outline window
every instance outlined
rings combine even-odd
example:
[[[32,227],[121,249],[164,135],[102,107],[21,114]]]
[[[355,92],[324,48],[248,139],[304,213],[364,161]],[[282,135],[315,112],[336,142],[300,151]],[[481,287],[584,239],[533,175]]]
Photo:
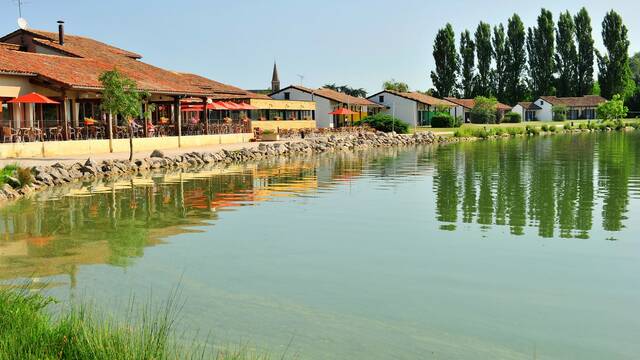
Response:
[[[2,99],[0,99],[0,119],[2,120],[1,124],[4,126],[10,126],[13,118],[12,113],[12,109],[10,104],[6,103],[6,100]]]
[[[540,100],[539,104],[542,105],[544,104],[543,100]]]
[[[290,92],[285,92],[284,95],[284,99],[286,100],[290,100]]]
[[[379,97],[379,103],[384,103],[384,97],[385,96],[381,95]]]

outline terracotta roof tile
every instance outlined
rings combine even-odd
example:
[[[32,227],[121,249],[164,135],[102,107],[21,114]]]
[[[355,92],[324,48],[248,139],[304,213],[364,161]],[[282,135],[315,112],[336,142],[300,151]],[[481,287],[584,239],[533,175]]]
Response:
[[[570,107],[596,107],[600,104],[606,102],[606,99],[600,96],[596,95],[587,95],[580,97],[567,97],[545,96],[541,96],[540,98],[553,105],[562,105]]]
[[[523,109],[530,110],[539,110],[541,109],[539,106],[532,102],[518,102],[518,106],[519,104]]]
[[[341,103],[346,104],[367,106],[374,107],[380,107],[380,105],[371,101],[367,99],[352,96],[327,88],[323,88],[315,89],[308,88],[298,85],[292,85],[287,88],[292,88],[297,89],[304,92],[311,93],[330,100]],[[279,91],[287,90],[285,89]]]
[[[57,39],[57,33],[35,30],[29,30],[25,32],[34,36],[34,43],[52,48],[65,53],[60,55],[51,55],[17,51],[4,47],[0,47],[0,71],[6,71],[26,73],[36,73],[42,77],[62,84],[66,86],[80,88],[101,88],[101,84],[98,79],[101,73],[116,68],[124,74],[137,82],[139,88],[147,91],[163,93],[210,96],[214,95],[218,98],[261,98],[261,96],[236,87],[220,83],[197,75],[174,72],[156,67],[138,60],[141,56],[135,53],[105,44],[95,40],[84,37],[72,35],[65,35],[64,45],[60,45]]]
[[[389,90],[385,90],[377,94],[370,96],[369,98],[385,92],[409,99],[424,104],[431,106],[445,106],[452,107],[457,105],[445,99],[440,99],[429,95],[418,92],[400,92]]]
[[[461,99],[450,97],[445,97],[446,100],[456,104],[464,107],[468,109],[472,109],[475,105],[475,99]],[[497,105],[497,109],[507,111],[512,109],[512,107],[508,105],[498,102]]]

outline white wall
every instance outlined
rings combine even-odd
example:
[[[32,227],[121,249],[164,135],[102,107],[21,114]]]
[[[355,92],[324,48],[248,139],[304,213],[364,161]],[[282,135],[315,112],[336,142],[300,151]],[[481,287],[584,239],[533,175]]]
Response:
[[[464,107],[460,105],[456,105],[456,106],[450,108],[450,115],[456,118],[460,118],[462,122],[465,122],[465,109]]]
[[[523,122],[526,121],[526,115],[525,111],[526,111],[520,104],[516,104],[512,109],[511,111],[517,113],[521,115],[521,118]]]
[[[552,121],[553,117],[552,104],[549,103],[542,99],[538,99],[533,103],[542,109],[536,111],[536,119],[540,121]]]
[[[325,98],[315,95],[293,88],[286,88],[270,96],[274,99],[285,100],[285,92],[289,92],[290,96],[289,100],[293,100],[314,101],[316,105],[315,117],[316,121],[316,126],[319,128],[326,128],[333,127],[333,115],[328,114],[333,111],[331,101]]]
[[[418,120],[418,113],[417,102],[388,92],[382,92],[382,93],[369,97],[368,100],[385,106],[386,108],[382,112],[392,115],[401,120],[407,123],[411,126],[417,126]],[[384,97],[382,103],[379,99],[380,95]]]

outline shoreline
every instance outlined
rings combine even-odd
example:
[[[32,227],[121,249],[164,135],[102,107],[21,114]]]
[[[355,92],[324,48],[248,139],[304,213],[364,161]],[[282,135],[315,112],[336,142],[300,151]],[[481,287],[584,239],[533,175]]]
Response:
[[[39,191],[73,182],[112,178],[117,176],[142,174],[151,171],[164,169],[171,170],[181,170],[209,164],[220,164],[241,163],[281,156],[290,156],[298,154],[318,154],[339,151],[398,146],[435,144],[457,142],[462,140],[449,137],[443,137],[430,132],[422,132],[414,134],[401,134],[374,132],[342,135],[331,135],[326,137],[286,141],[231,144],[212,151],[207,147],[207,151],[166,151],[154,150],[151,155],[135,157],[130,163],[126,152],[126,159],[113,159],[113,154],[82,160],[78,158],[58,159],[32,159],[25,168],[29,169],[33,179],[30,184],[6,183],[0,187],[0,208]],[[5,161],[5,164],[16,164],[16,161]]]
[[[281,156],[292,156],[298,154],[320,154],[335,151],[361,150],[375,148],[414,145],[432,145],[538,136],[546,136],[564,134],[578,134],[607,131],[635,131],[635,127],[623,127],[619,129],[604,128],[600,129],[558,129],[554,131],[520,131],[512,133],[508,131],[497,133],[492,131],[466,136],[450,136],[429,131],[423,131],[410,134],[401,134],[377,132],[368,132],[355,134],[331,135],[325,137],[266,142],[227,144],[213,147],[161,151],[156,149],[148,157],[140,152],[134,153],[133,161],[129,162],[127,153],[111,154],[101,154],[83,161],[78,157],[62,159],[50,159],[46,158],[26,159],[27,166],[33,177],[32,183],[26,185],[6,183],[0,186],[0,208],[39,191],[74,182],[111,178],[124,175],[136,175],[158,170],[181,170],[211,164],[243,163]],[[0,165],[14,164],[18,162],[0,159]]]

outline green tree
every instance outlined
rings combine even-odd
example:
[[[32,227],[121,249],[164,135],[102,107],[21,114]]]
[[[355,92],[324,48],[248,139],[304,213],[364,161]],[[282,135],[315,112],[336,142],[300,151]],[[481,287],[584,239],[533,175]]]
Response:
[[[613,99],[601,104],[597,108],[597,114],[600,119],[604,121],[609,120],[620,120],[626,118],[628,112],[628,108],[624,104],[622,97],[618,93],[611,98]]]
[[[409,86],[408,84],[403,82],[397,81],[394,79],[390,79],[392,80],[385,81],[383,84],[383,90],[389,90],[399,92],[408,92],[409,90]]]
[[[591,19],[587,11],[584,7],[576,14],[574,21],[575,25],[576,38],[578,46],[576,73],[576,83],[575,88],[577,96],[589,95],[593,93],[594,81],[594,41],[592,35]]]
[[[500,100],[512,105],[525,99],[526,87],[524,79],[527,65],[527,60],[525,48],[526,37],[524,25],[518,14],[514,14],[508,21],[507,32],[507,39],[505,45],[505,88],[504,97]]]
[[[554,95],[554,74],[555,70],[554,53],[554,24],[551,12],[543,8],[537,19],[537,26],[533,28],[528,28],[527,41],[527,48],[529,56],[529,65],[530,89],[534,97],[546,95]]]
[[[460,42],[461,72],[461,89],[464,97],[469,98],[473,97],[474,89],[475,45],[468,30],[461,33]]]
[[[474,107],[470,110],[470,119],[472,123],[481,123],[479,124],[496,123],[497,107],[497,100],[494,98],[489,98],[481,96],[475,97],[475,103]]]
[[[104,72],[100,75],[99,80],[103,86],[101,102],[102,109],[114,116],[120,116],[128,123],[130,150],[129,160],[131,161],[133,157],[133,141],[134,119],[143,116],[142,107],[144,100],[148,97],[148,93],[138,90],[137,85],[135,81],[122,74],[116,69]]]
[[[493,88],[491,92],[496,96],[499,101],[506,101],[506,84],[507,80],[506,67],[508,61],[506,51],[506,42],[504,26],[501,24],[493,28],[493,37],[492,41],[493,47],[493,57],[495,60],[495,70],[494,68],[491,75],[492,79]]]
[[[365,98],[367,94],[366,90],[362,88],[354,88],[346,85],[338,86],[334,83],[330,83],[332,84],[327,84],[322,87],[326,88],[351,96]]]
[[[477,55],[477,62],[478,74],[476,80],[476,94],[482,96],[491,96],[491,64],[493,52],[492,45],[492,38],[491,25],[480,21],[475,33],[475,39]]]
[[[627,103],[631,111],[640,111],[640,52],[634,54],[630,59],[630,68],[632,76],[633,81],[635,85],[635,91],[633,97],[628,100]]]
[[[455,39],[455,34],[452,25],[448,23],[445,27],[439,30],[436,36],[433,47],[433,55],[435,62],[435,71],[431,71],[431,79],[437,91],[437,95],[441,97],[456,96],[457,79],[459,68],[460,59],[456,50]]]
[[[624,24],[621,16],[612,10],[606,14],[602,24],[602,32],[603,42],[606,49],[606,54],[602,54],[596,50],[598,61],[599,75],[598,75],[601,91],[601,95],[610,100],[615,94],[619,94],[626,98],[630,97],[633,94],[635,86],[631,78],[631,72],[629,64],[629,41],[627,36],[628,32],[627,28]]]
[[[577,68],[578,58],[574,35],[575,33],[575,27],[572,16],[568,11],[560,14],[557,25],[556,33],[557,43],[555,59],[558,75],[557,83],[556,87],[558,96],[565,97],[577,95],[576,87],[577,81]]]

